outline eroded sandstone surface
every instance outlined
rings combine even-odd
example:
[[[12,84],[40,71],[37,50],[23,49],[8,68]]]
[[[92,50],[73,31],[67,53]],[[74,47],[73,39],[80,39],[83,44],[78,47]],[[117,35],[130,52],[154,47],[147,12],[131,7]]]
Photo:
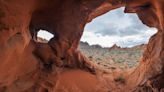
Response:
[[[163,85],[164,83],[163,79],[164,73],[163,75],[164,43],[164,0],[27,0],[0,0],[0,92],[163,92]],[[151,38],[139,66],[128,76],[126,84],[117,86],[117,84],[113,84],[112,85],[113,81],[98,76],[93,64],[89,63],[87,58],[83,55],[77,49],[80,39],[82,35],[85,24],[89,22],[93,19],[111,10],[125,5],[125,13],[137,13],[142,22],[146,25],[151,27],[155,27],[158,29],[158,33]],[[55,35],[48,43],[40,43],[36,42],[36,37],[37,33],[40,29],[44,29]]]

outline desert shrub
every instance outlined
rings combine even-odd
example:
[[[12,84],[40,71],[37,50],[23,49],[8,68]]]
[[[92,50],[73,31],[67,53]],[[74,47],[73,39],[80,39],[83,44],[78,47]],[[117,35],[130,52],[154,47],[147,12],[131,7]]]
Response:
[[[124,59],[120,58],[115,62],[119,63],[123,63],[124,61]]]
[[[97,58],[97,60],[103,60],[101,58]]]
[[[114,79],[115,82],[117,82],[125,84],[126,81],[123,75],[121,75]]]
[[[90,56],[88,58],[92,59],[94,57]]]
[[[132,55],[133,57],[133,53],[129,53],[130,58]]]

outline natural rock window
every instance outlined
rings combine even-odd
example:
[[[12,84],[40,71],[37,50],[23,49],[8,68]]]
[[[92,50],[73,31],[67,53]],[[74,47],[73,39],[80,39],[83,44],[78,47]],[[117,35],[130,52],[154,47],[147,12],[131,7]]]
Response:
[[[4,0],[0,0],[0,85],[0,92],[164,92],[164,15],[164,0],[27,0]],[[43,43],[37,42],[37,34],[40,29],[47,31],[55,35],[48,43]],[[87,49],[85,53],[78,50],[77,49],[80,39],[83,34],[81,41],[88,43],[80,43],[86,45],[95,45],[93,46],[87,46],[92,49]],[[148,44],[141,59],[143,50],[138,56],[138,52],[135,47],[142,44]],[[125,8],[125,13],[135,13],[133,14],[123,14],[123,8],[115,10],[114,9],[124,6]],[[158,32],[154,31],[146,26],[158,28]],[[100,65],[103,68],[98,69],[95,66],[94,62]],[[112,73],[102,72],[100,69],[103,69],[108,71]],[[91,20],[92,22],[85,26],[85,31],[83,30],[86,23],[90,22]],[[140,61],[139,65],[135,68],[137,61]],[[106,18],[102,18],[101,14],[105,14]],[[87,52],[89,52],[88,59],[83,54],[87,55]],[[143,45],[139,48],[145,48],[145,46]],[[90,52],[92,52],[94,56],[91,56]],[[97,24],[95,20],[99,20]],[[127,51],[131,53],[127,55]],[[138,20],[142,20],[142,23]],[[135,57],[138,60],[134,60]],[[103,57],[107,56],[107,58]],[[127,70],[129,71],[122,71]]]
[[[37,41],[43,43],[47,43],[50,39],[54,37],[54,35],[49,32],[45,30],[40,30],[39,32],[38,30],[37,37]]]
[[[80,43],[79,48],[82,52],[82,53],[88,57],[90,61],[92,61],[97,64],[103,69],[108,71],[111,70],[119,69],[124,70],[132,68],[134,68],[138,65],[141,58],[146,47],[150,37],[156,33],[158,31],[154,28],[150,28],[143,24],[142,23],[139,19],[136,14],[125,14],[124,11],[123,7],[109,12],[103,15],[98,17],[91,22],[86,25],[83,36]]]

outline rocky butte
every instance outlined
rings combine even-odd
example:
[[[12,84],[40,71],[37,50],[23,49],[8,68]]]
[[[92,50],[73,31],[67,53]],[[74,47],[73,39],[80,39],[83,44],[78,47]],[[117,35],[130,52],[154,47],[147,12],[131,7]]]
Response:
[[[164,0],[27,0],[0,0],[0,92],[164,92]],[[125,7],[125,13],[136,13],[142,22],[146,25],[150,27],[155,27],[158,29],[158,33],[151,37],[143,56],[138,67],[132,72],[127,76],[126,83],[122,85],[115,83],[107,77],[99,76],[97,72],[92,63],[88,62],[88,59],[77,50],[78,45],[84,29],[84,26],[93,19],[111,10],[115,9],[121,7]],[[37,32],[41,29],[46,30],[55,35],[48,43],[40,43],[36,42],[36,38]]]

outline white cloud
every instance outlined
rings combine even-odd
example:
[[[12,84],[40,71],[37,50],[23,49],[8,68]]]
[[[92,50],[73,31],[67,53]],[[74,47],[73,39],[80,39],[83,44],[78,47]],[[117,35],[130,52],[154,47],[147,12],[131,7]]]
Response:
[[[149,38],[157,32],[157,30],[153,28],[150,28],[144,25],[139,19],[136,14],[126,14],[123,12],[124,8],[120,8],[115,10],[114,10],[107,13],[102,16],[98,17],[92,21],[93,22],[87,24],[84,30],[84,33],[82,38],[81,41],[85,41],[92,45],[94,44],[98,44],[104,47],[110,47],[114,44],[116,44],[122,47],[131,47],[136,45],[148,43]]]
[[[147,32],[146,30],[144,34],[137,35],[127,36],[122,37],[118,36],[106,36],[98,35],[94,33],[91,31],[86,31],[85,30],[84,35],[81,39],[81,41],[87,42],[91,45],[99,44],[100,45],[103,47],[110,47],[114,45],[115,44],[119,45],[117,46],[126,47],[134,47],[132,46],[143,44],[148,43],[149,38],[153,35],[151,34],[155,34],[157,32],[153,30],[148,30]]]
[[[116,44],[122,47],[131,47],[136,45],[143,44],[148,42],[149,38],[157,32],[157,30],[153,28],[150,28],[142,24],[140,20],[138,18],[136,14],[127,14],[123,13],[124,8],[119,8],[119,9],[111,11],[95,19],[90,23],[87,24],[84,30],[85,30],[81,39],[81,41],[85,41],[89,43],[90,45],[97,44],[98,44],[104,47],[110,47],[114,44]],[[55,37],[50,33],[46,32],[45,30],[41,30],[38,34],[38,37],[41,37],[45,39],[49,40],[53,37]]]
[[[50,33],[45,30],[40,30],[37,35],[37,37],[39,37],[45,39],[49,41],[50,39],[54,37],[54,35]]]
[[[115,36],[110,36],[112,37],[108,36],[103,36],[92,33],[94,32],[85,31],[84,34],[86,36],[84,36],[80,39],[85,42],[87,42],[91,45],[99,44],[100,45],[106,47],[111,46],[115,43],[119,41],[120,38]]]

